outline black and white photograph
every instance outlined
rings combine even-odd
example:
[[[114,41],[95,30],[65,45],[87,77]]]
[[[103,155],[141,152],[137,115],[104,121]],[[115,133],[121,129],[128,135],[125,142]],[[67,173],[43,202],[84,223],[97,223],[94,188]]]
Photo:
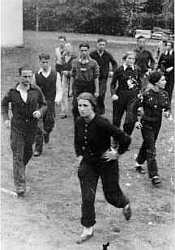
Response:
[[[174,70],[174,0],[1,0],[1,115],[1,206],[0,210],[1,220],[1,242],[0,249],[5,250],[175,250],[175,109]]]

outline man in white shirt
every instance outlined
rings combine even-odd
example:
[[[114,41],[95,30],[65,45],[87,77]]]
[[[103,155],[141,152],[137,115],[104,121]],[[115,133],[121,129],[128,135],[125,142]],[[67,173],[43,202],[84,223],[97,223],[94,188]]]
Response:
[[[65,36],[58,36],[58,47],[56,48],[55,49],[56,63],[55,68],[57,72],[61,73],[63,69],[64,60],[64,56],[65,44],[67,41]]]
[[[6,94],[3,98],[1,104],[2,116],[5,123],[6,127],[11,127],[10,136],[10,145],[12,150],[13,156],[13,171],[14,183],[16,188],[16,192],[19,198],[25,196],[26,186],[26,167],[32,156],[33,152],[32,148],[34,141],[37,128],[38,119],[43,116],[47,108],[45,100],[40,88],[32,84],[31,84],[33,72],[30,66],[24,66],[19,69],[19,81],[16,86],[12,87]],[[11,106],[12,117],[10,120],[9,111],[9,103]]]

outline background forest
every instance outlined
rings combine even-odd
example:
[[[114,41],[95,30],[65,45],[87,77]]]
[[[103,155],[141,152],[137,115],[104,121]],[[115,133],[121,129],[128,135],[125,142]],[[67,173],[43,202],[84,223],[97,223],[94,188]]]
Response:
[[[159,27],[174,30],[174,0],[95,0],[24,0],[24,30],[56,31],[72,32],[105,34],[108,35],[133,35],[136,29],[153,29],[153,27]]]

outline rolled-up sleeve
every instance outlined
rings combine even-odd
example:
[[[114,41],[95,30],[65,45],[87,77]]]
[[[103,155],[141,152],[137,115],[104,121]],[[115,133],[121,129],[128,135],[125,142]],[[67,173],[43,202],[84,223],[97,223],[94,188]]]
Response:
[[[94,60],[94,79],[100,78],[99,77],[100,71],[98,63]]]

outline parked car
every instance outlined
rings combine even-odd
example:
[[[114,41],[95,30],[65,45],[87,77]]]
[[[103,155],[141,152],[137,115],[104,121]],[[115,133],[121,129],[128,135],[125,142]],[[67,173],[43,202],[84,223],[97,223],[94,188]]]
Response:
[[[163,40],[161,39],[167,40],[171,38],[171,35],[172,33],[170,29],[164,29],[160,27],[154,27],[152,31],[152,33],[151,38],[154,39],[159,40]]]
[[[170,37],[171,36],[161,31],[156,31],[152,33],[151,38],[157,40],[164,40],[162,39],[167,40],[170,38]]]
[[[135,36],[136,40],[139,36],[142,36],[148,39],[152,38],[151,37],[151,30],[147,30],[137,29],[135,32]]]

